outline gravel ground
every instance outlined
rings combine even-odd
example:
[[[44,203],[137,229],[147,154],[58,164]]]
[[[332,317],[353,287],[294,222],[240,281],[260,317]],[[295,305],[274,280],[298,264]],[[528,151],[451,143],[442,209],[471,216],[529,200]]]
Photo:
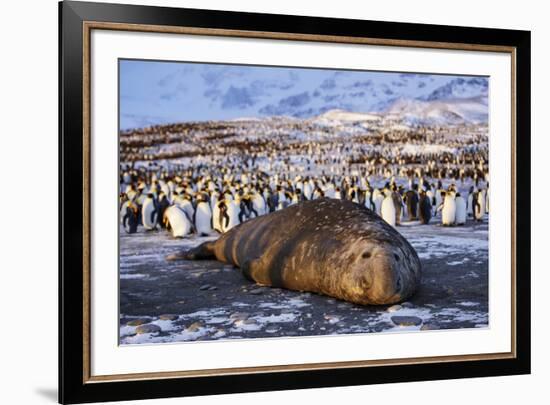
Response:
[[[120,344],[127,344],[229,339],[408,331],[488,327],[488,224],[469,222],[463,227],[441,227],[437,222],[426,226],[407,222],[397,228],[417,250],[423,266],[423,279],[419,290],[408,302],[392,306],[360,306],[320,295],[259,286],[245,279],[237,268],[214,261],[190,261],[166,262],[164,256],[184,247],[193,246],[209,239],[193,237],[175,240],[166,231],[141,232],[131,235],[120,232]]]

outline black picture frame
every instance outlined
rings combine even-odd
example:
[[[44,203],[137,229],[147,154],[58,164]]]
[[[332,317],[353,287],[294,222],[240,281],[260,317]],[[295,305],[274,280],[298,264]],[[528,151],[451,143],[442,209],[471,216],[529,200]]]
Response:
[[[530,137],[530,31],[525,31],[340,19],[142,6],[64,1],[59,6],[59,208],[59,403],[72,403],[204,395],[372,384],[522,374],[529,373],[531,352],[530,337]],[[378,366],[201,376],[190,378],[181,377],[116,381],[87,381],[85,371],[85,330],[90,327],[83,316],[88,310],[84,301],[86,286],[83,265],[87,253],[84,248],[85,236],[84,228],[85,198],[81,190],[86,189],[83,131],[85,120],[84,35],[85,22],[97,22],[279,33],[290,33],[304,35],[432,42],[511,47],[515,49],[515,77],[516,83],[514,129],[516,134],[514,159],[518,162],[514,182],[521,184],[522,192],[510,196],[515,202],[515,292],[515,355],[510,358],[410,364],[395,364]]]

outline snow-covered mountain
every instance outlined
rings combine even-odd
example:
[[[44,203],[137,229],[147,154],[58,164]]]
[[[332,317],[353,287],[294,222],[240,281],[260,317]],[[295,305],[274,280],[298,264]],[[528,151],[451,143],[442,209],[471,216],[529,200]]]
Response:
[[[418,97],[421,99],[428,101],[458,99],[467,99],[482,96],[488,96],[488,82],[486,78],[479,77],[465,78],[461,77],[452,80],[446,84],[436,89],[428,95],[424,97]]]
[[[412,121],[425,122],[457,122],[461,120],[481,122],[487,119],[488,79],[481,77],[456,76],[423,74],[270,67],[137,61],[120,61],[120,115],[121,129],[174,122],[236,119],[242,117],[260,118],[272,116],[286,116],[300,118],[311,118],[338,110],[350,113],[400,114]],[[352,115],[344,119],[350,121]]]
[[[380,114],[368,113],[362,113],[352,112],[335,109],[326,112],[317,117],[316,116],[316,121],[329,121],[352,122],[375,122],[379,121],[383,118]]]
[[[414,99],[406,99],[402,98],[395,101],[385,112],[385,116],[403,120],[412,124],[457,124],[466,122],[469,123],[485,123],[488,119],[487,96],[477,96],[475,97],[465,98],[437,99],[429,101]]]

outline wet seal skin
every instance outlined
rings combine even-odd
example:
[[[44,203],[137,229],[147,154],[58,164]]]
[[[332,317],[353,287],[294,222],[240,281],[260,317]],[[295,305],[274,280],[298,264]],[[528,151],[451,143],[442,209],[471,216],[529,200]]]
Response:
[[[262,285],[323,294],[362,305],[383,305],[401,302],[412,296],[420,284],[421,274],[421,264],[416,252],[406,239],[371,210],[350,201],[322,198],[293,205],[283,210],[258,217],[238,225],[215,241],[203,243],[197,247],[167,256],[167,260],[196,260],[211,259],[234,265],[240,268],[246,277]]]

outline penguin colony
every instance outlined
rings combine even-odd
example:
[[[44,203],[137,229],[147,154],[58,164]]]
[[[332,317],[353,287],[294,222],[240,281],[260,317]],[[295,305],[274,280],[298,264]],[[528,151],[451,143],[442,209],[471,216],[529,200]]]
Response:
[[[283,209],[298,202],[326,197],[349,200],[373,210],[392,226],[399,226],[406,221],[412,224],[428,224],[436,217],[443,226],[463,225],[468,220],[485,221],[489,210],[489,189],[487,127],[483,125],[460,125],[441,127],[417,127],[406,129],[364,128],[355,124],[321,125],[308,120],[273,119],[253,121],[190,123],[151,127],[120,133],[120,220],[126,232],[135,233],[141,225],[147,232],[166,228],[175,237],[224,233],[249,219]]]

